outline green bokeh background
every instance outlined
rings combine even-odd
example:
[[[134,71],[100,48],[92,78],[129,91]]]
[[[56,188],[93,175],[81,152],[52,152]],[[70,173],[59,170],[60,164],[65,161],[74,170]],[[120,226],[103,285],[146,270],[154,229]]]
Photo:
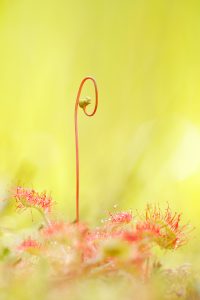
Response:
[[[81,183],[80,194],[82,219],[95,223],[117,203],[120,209],[144,208],[146,202],[169,203],[171,207],[184,213],[185,220],[191,220],[194,225],[198,227],[200,210],[199,200],[200,196],[200,86],[199,81],[200,59],[200,2],[193,0],[130,0],[118,1],[110,0],[58,1],[34,0],[0,0],[0,122],[0,186],[1,200],[5,199],[11,187],[16,184],[21,184],[50,192],[57,203],[56,208],[57,214],[71,220],[75,214],[75,160],[74,137],[74,107],[77,90],[83,77],[89,75],[96,77],[99,90],[99,108],[94,118],[89,119],[79,110]],[[13,213],[6,219],[13,223],[22,218]],[[88,84],[82,95],[93,95],[92,87]]]

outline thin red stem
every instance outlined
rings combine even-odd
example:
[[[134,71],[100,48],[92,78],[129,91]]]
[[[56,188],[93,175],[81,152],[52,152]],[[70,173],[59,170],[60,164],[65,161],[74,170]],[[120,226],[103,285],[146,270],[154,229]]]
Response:
[[[85,114],[86,115],[90,117],[94,115],[96,112],[98,105],[98,91],[96,82],[94,78],[90,77],[85,77],[82,81],[78,90],[75,106],[74,123],[75,121],[75,140],[76,160],[76,223],[78,223],[80,218],[79,217],[79,151],[78,132],[78,110],[80,99],[81,93],[84,83],[88,80],[92,81],[95,91],[95,103],[94,110],[90,113],[89,114],[86,110],[86,106],[82,108]]]

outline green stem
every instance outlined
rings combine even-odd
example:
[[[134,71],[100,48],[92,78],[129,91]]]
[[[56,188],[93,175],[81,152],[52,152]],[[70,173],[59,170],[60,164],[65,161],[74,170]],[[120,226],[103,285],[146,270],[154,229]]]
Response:
[[[49,219],[45,213],[44,213],[42,209],[41,211],[41,209],[37,207],[32,207],[34,208],[41,214],[46,224],[46,225],[50,226],[51,224],[50,220]]]

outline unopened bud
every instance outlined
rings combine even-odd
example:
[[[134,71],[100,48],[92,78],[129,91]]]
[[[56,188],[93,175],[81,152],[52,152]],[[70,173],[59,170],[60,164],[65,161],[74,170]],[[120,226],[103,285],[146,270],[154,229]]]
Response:
[[[85,98],[79,101],[79,107],[82,107],[80,108],[85,109],[87,105],[88,106],[91,102],[91,98],[87,97],[85,97]]]

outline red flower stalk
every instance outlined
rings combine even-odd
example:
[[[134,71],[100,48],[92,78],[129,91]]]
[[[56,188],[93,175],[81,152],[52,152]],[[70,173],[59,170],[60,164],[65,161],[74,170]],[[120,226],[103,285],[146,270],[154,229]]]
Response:
[[[48,197],[45,192],[39,193],[32,189],[25,188],[21,187],[17,187],[13,195],[17,202],[17,208],[22,209],[29,208],[27,207],[32,207],[37,208],[45,212],[50,212],[52,207],[52,199],[49,195]]]
[[[78,92],[75,105],[74,122],[75,122],[75,138],[76,158],[76,221],[78,224],[79,220],[79,152],[78,133],[78,106],[80,106],[83,110],[85,114],[86,115],[90,117],[94,115],[96,112],[98,105],[98,91],[96,81],[91,77],[85,77],[82,81],[78,90]],[[86,110],[86,107],[90,104],[90,100],[88,99],[86,99],[82,101],[80,101],[80,97],[82,89],[84,84],[87,80],[91,80],[94,85],[95,91],[95,105],[94,110],[90,113],[89,114]]]

